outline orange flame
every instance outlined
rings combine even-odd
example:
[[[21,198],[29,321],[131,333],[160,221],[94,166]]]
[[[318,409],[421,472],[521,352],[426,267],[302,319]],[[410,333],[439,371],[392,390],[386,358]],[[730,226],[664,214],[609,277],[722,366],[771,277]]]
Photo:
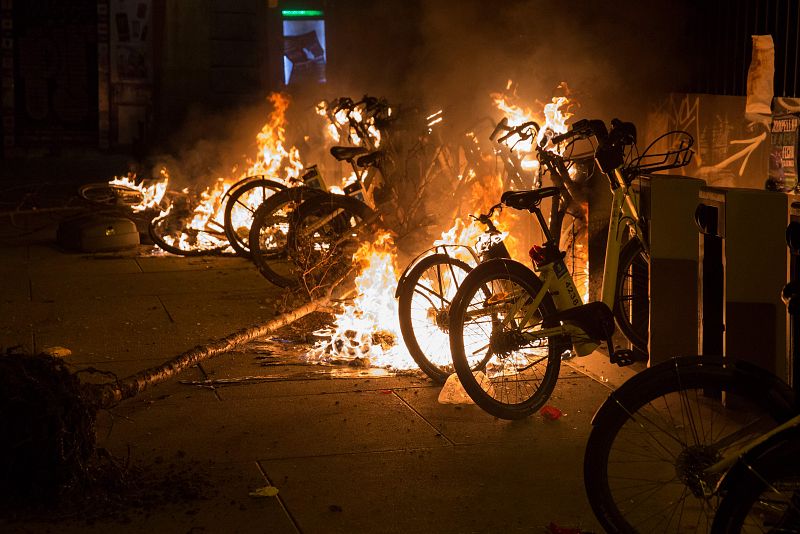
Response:
[[[316,359],[351,359],[360,358],[366,360],[368,365],[398,369],[412,369],[416,365],[402,342],[399,323],[399,311],[392,289],[397,284],[396,249],[390,232],[383,232],[371,243],[362,243],[352,259],[360,266],[360,273],[355,281],[358,293],[352,303],[345,305],[343,311],[337,315],[331,329],[323,333],[330,339],[319,344],[309,356]]]
[[[271,180],[288,185],[296,185],[304,168],[298,149],[294,147],[286,147],[286,112],[290,102],[287,96],[277,93],[273,93],[268,96],[272,109],[266,122],[256,136],[257,152],[253,160],[247,159],[247,169],[235,176],[235,167],[231,176],[217,178],[215,182],[200,193],[190,221],[187,227],[198,230],[213,230],[212,234],[202,233],[203,245],[210,248],[226,247],[227,241],[223,233],[224,219],[225,196],[231,187],[248,176],[262,175]],[[250,193],[238,199],[239,203],[247,208],[232,213],[234,227],[249,225],[249,221],[237,220],[252,213],[263,200],[263,190],[255,189]],[[168,209],[162,211],[160,217],[168,214]],[[184,234],[181,239],[185,240],[189,238]],[[161,174],[167,174],[165,168]]]
[[[169,176],[166,168],[162,168],[160,172],[161,178],[153,181],[146,186],[144,182],[136,183],[136,175],[132,173],[125,177],[115,177],[107,183],[113,185],[119,185],[139,191],[143,196],[143,200],[138,204],[130,207],[133,211],[138,212],[157,207],[161,202],[167,190],[169,180]]]

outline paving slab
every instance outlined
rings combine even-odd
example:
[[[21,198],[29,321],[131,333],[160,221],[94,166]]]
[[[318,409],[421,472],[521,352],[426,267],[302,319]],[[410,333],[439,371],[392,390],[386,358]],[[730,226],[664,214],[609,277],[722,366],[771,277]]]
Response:
[[[274,297],[278,293],[269,287],[266,291],[262,289],[255,295],[240,292],[204,294],[173,294],[160,296],[160,300],[172,321],[180,327],[186,327],[202,332],[205,338],[223,337],[242,328],[265,323],[275,317],[275,308]]]
[[[138,255],[136,260],[143,272],[186,271],[195,270],[232,269],[250,270],[259,276],[253,263],[247,259],[239,257],[182,257],[164,253],[159,253],[157,251],[146,255]]]
[[[25,263],[20,265],[0,265],[0,303],[4,303],[27,302],[31,300],[31,288],[29,275]]]
[[[545,532],[545,527],[552,523],[562,527],[582,528],[586,532],[602,532],[594,520],[583,492],[581,466],[583,451],[582,441],[550,438],[547,447],[498,447],[487,444],[426,449],[378,452],[367,454],[264,460],[260,462],[266,474],[279,489],[288,509],[304,533],[349,533],[360,532],[409,533],[413,532],[470,533]]]
[[[242,269],[228,269],[226,270],[192,270],[183,272],[178,277],[171,271],[136,273],[102,274],[91,276],[76,275],[67,277],[51,276],[31,276],[32,292],[33,298],[37,300],[57,300],[67,298],[78,298],[82,295],[105,296],[125,296],[191,294],[235,292],[254,294],[272,294],[276,288],[257,273]]]
[[[475,444],[486,443],[509,444],[526,441],[539,442],[545,439],[543,432],[558,439],[580,438],[582,432],[587,432],[591,417],[599,406],[597,399],[604,397],[605,388],[586,376],[560,378],[547,404],[556,407],[564,414],[560,419],[553,421],[536,414],[524,419],[512,421],[499,419],[485,412],[475,404],[458,405],[442,404],[438,402],[439,388],[423,388],[399,389],[395,392],[453,444]]]
[[[216,494],[205,500],[166,505],[139,516],[132,510],[127,521],[108,520],[89,525],[77,521],[56,525],[26,523],[19,532],[369,532],[539,532],[549,523],[597,531],[583,493],[581,464],[591,414],[606,397],[613,369],[602,354],[566,362],[550,403],[566,414],[553,422],[536,415],[516,422],[498,420],[475,407],[438,404],[439,387],[421,374],[397,375],[385,370],[305,364],[298,355],[310,347],[275,335],[200,363],[101,414],[97,427],[99,443],[117,456],[152,466],[179,455],[203,472],[208,467]],[[8,269],[0,277],[13,282],[0,300],[0,343],[20,338],[34,346],[61,345],[74,351],[66,360],[77,368],[91,366],[125,376],[162,363],[188,349],[271,318],[283,291],[264,280],[250,263],[240,258],[190,258],[141,254],[148,248],[103,255],[66,254],[45,241],[25,247],[0,247],[0,258],[9,257]],[[280,489],[277,499],[252,500],[246,492],[269,482]]]
[[[122,299],[110,297],[93,297],[89,294],[80,294],[73,298],[63,297],[56,301],[41,304],[41,318],[35,327],[38,348],[55,345],[70,348],[80,359],[75,361],[96,361],[106,355],[122,351],[133,352],[165,338],[170,342],[172,326],[170,318],[157,296],[127,296]]]
[[[63,519],[56,522],[29,521],[22,524],[17,523],[5,524],[0,520],[1,531],[10,533],[99,534],[128,534],[150,532],[159,534],[212,533],[234,533],[263,532],[278,534],[295,534],[299,532],[284,508],[280,497],[270,498],[254,498],[249,496],[250,491],[265,486],[268,482],[257,463],[208,462],[194,468],[195,472],[201,475],[205,481],[202,499],[165,502],[145,510],[132,509],[107,517],[94,518],[88,521],[80,518]],[[174,477],[165,464],[163,478]],[[166,458],[165,463],[174,459]]]
[[[220,459],[239,461],[271,458],[336,454],[442,446],[446,444],[437,431],[389,390],[321,395],[304,395],[215,402],[194,401],[187,403],[174,398],[155,403],[131,403],[120,405],[117,410],[123,420],[119,421],[108,443],[112,451],[123,454],[129,447],[136,453],[159,451],[162,456],[181,449],[197,460]]]

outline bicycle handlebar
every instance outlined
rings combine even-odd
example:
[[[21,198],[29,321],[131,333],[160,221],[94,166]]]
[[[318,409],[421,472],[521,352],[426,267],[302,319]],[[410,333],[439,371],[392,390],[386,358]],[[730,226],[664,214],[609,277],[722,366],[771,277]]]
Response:
[[[503,205],[502,201],[496,205],[492,206],[486,214],[480,214],[477,216],[470,214],[471,218],[487,226],[490,233],[497,233],[499,232],[496,228],[491,218],[496,210],[502,211]]]
[[[496,126],[489,138],[490,140],[495,141],[495,139],[500,132],[507,132],[503,136],[496,140],[497,143],[502,143],[504,142],[514,135],[518,135],[522,141],[539,134],[540,127],[538,123],[534,121],[529,121],[516,126],[508,126],[508,120],[505,116]]]
[[[598,119],[581,119],[573,124],[568,132],[554,136],[550,139],[553,144],[559,144],[573,138],[586,138],[594,136],[599,139],[604,139],[608,136],[608,132],[604,122]]]

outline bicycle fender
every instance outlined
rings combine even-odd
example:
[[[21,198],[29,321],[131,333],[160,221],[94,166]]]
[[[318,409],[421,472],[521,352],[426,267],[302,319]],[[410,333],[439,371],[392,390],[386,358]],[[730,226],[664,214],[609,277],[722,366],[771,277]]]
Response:
[[[593,427],[608,414],[625,409],[626,404],[635,400],[641,391],[646,391],[651,387],[650,383],[666,374],[701,369],[709,373],[726,373],[730,375],[736,387],[758,393],[758,398],[763,398],[766,405],[778,420],[787,420],[797,413],[797,402],[794,392],[790,386],[768,371],[749,362],[716,356],[701,356],[676,357],[644,370],[635,375],[610,394],[593,416],[591,423]]]
[[[429,248],[419,254],[406,266],[398,280],[394,296],[395,298],[399,298],[400,290],[404,283],[410,271],[422,260],[429,256],[437,254],[450,257],[450,254],[446,253],[448,248],[465,248],[473,258],[476,264],[479,262],[479,259],[472,249],[466,245],[448,244],[446,245],[437,245]]]

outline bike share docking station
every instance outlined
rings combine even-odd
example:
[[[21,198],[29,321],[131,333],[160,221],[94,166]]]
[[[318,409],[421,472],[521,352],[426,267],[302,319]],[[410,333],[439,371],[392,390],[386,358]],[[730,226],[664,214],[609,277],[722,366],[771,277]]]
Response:
[[[785,234],[790,214],[789,198],[785,193],[751,189],[703,188],[698,206],[697,220],[702,236],[701,276],[700,281],[702,304],[700,311],[701,354],[715,353],[757,364],[785,380],[790,381],[792,362],[788,354],[788,314],[780,296],[781,290],[787,281],[789,270],[789,252],[786,246]]]
[[[707,187],[705,180],[677,175],[644,175],[639,184],[640,201],[650,239],[651,251],[649,272],[632,273],[634,278],[649,278],[649,364],[653,365],[677,356],[700,354],[725,356],[745,360],[760,366],[788,381],[793,377],[800,382],[800,361],[796,372],[791,369],[795,363],[789,355],[789,317],[779,294],[789,278],[790,255],[786,245],[786,228],[790,219],[800,221],[800,207],[790,207],[789,197],[785,193],[755,189]],[[590,225],[604,218],[602,201],[596,204],[590,198]],[[602,256],[592,255],[592,239],[590,231],[590,271],[595,275],[602,270]],[[647,307],[648,303],[633,301],[633,318],[637,317],[636,307]],[[800,276],[800,261],[795,261],[795,269]],[[599,242],[602,230],[598,227],[595,232]]]

